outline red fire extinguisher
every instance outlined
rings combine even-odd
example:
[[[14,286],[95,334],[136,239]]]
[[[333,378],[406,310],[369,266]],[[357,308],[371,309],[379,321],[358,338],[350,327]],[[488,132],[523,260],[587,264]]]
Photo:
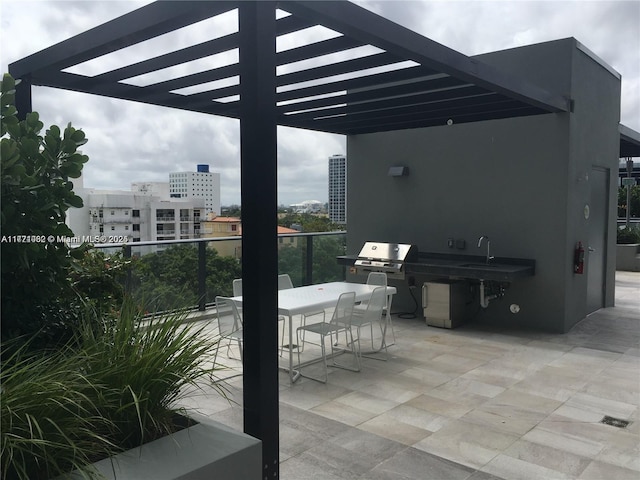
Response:
[[[574,254],[574,273],[579,274],[584,274],[584,259],[585,251],[581,241],[579,241],[576,246]]]

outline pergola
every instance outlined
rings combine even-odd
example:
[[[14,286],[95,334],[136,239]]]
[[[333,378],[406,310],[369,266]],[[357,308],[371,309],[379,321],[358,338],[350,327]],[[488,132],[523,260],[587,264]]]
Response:
[[[348,135],[533,115],[569,112],[570,100],[448,48],[347,1],[158,1],[11,64],[10,73],[21,80],[15,99],[20,113],[31,112],[31,85],[45,86],[232,118],[240,120],[243,277],[245,350],[244,361],[244,431],[263,440],[264,478],[278,478],[278,419],[277,302],[277,236],[276,232],[277,178],[276,146],[278,125]],[[233,33],[199,43],[92,76],[69,72],[69,68],[232,10],[237,10],[238,28]],[[238,62],[144,85],[133,84],[129,79],[238,48]],[[276,52],[276,37],[319,25],[336,33],[331,38]],[[206,88],[209,82],[231,79],[226,86]],[[357,56],[350,54],[363,47],[371,47],[369,55]],[[342,60],[329,63],[324,55],[343,54]],[[640,141],[628,136],[632,151],[640,150]],[[291,68],[302,61],[308,62],[306,68]],[[199,86],[198,92],[184,93],[184,89]]]

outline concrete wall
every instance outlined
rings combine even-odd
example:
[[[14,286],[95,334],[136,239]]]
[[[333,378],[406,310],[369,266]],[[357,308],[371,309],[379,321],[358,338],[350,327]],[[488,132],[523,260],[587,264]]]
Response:
[[[513,283],[502,300],[493,302],[482,316],[487,321],[535,327],[550,331],[565,331],[585,316],[586,275],[576,276],[572,270],[573,250],[577,240],[587,241],[590,226],[582,214],[590,194],[589,183],[579,179],[595,165],[617,168],[617,152],[620,93],[619,79],[577,48],[574,38],[484,55],[480,59],[575,99],[574,113],[549,114],[500,120],[354,136],[347,139],[349,188],[348,193],[349,210],[347,252],[356,254],[366,240],[417,244],[420,251],[481,255],[486,252],[477,248],[478,236],[489,235],[494,256],[531,258],[537,260],[536,275]],[[607,299],[613,300],[614,259],[607,266]],[[387,172],[392,165],[409,166],[408,177],[388,177]],[[465,251],[447,249],[448,237],[466,240],[467,247]],[[412,310],[411,298],[399,294],[396,307]],[[611,189],[611,225],[615,228],[615,188]],[[508,307],[512,302],[521,305],[520,314],[512,315]]]

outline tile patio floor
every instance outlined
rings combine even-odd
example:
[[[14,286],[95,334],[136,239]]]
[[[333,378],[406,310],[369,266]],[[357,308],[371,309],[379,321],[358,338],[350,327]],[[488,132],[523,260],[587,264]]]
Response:
[[[291,386],[286,372],[280,373],[280,475],[284,480],[319,480],[358,479],[363,480],[454,479],[458,480],[529,479],[640,480],[640,273],[616,272],[616,306],[595,312],[565,335],[484,327],[471,323],[450,331],[426,326],[423,319],[393,319],[397,339],[387,362],[364,358],[361,373],[331,369],[327,385],[303,378]],[[226,381],[236,404],[230,404],[218,395],[194,394],[186,405],[242,431],[242,379],[238,375]],[[632,422],[626,429],[599,423],[605,415]],[[228,375],[238,374],[240,364],[230,359]]]

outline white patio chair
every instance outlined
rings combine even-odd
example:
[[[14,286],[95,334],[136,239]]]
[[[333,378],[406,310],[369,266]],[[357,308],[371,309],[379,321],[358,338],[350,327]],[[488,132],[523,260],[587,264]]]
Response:
[[[362,358],[362,349],[360,340],[361,336],[361,328],[369,326],[370,331],[371,349],[371,353],[378,353],[384,349],[385,353],[385,361],[388,357],[388,353],[385,339],[387,324],[386,319],[382,318],[384,308],[386,304],[386,286],[381,286],[374,289],[364,305],[364,308],[355,309],[351,321],[351,329],[356,329],[356,338],[357,346],[353,346]],[[378,349],[374,343],[374,323],[380,327],[380,346]]]
[[[333,337],[338,337],[339,332],[345,332],[349,335],[351,346],[355,345],[351,330],[351,322],[355,300],[355,292],[349,292],[340,295],[330,321],[326,323],[326,317],[323,310],[323,321],[321,322],[304,325],[297,328],[296,333],[296,338],[299,343],[299,335],[301,331],[310,334],[316,334],[320,337],[320,341],[317,345],[321,346],[322,359],[324,366],[324,379],[317,378],[312,376],[303,375],[300,356],[300,349],[298,349],[298,369],[301,375],[320,382],[326,383],[328,379],[328,374],[327,351],[325,343],[326,336],[330,337],[331,353],[334,353],[335,347]],[[360,363],[359,352],[353,348],[347,352],[353,353],[354,359],[355,367],[350,367],[343,364],[338,364],[334,356],[332,366],[360,372]],[[305,341],[312,343],[308,340]]]
[[[386,272],[369,272],[367,279],[366,284],[371,285],[388,286],[388,280]],[[390,312],[392,299],[392,295],[386,295],[383,313],[385,316],[391,330],[393,340],[391,345],[395,344],[395,333],[391,318],[391,314]],[[366,301],[365,301],[355,307],[357,312],[366,308]]]
[[[240,278],[238,279],[234,279],[232,283],[233,294],[234,298],[236,296],[242,296],[242,279]]]
[[[233,291],[233,296],[242,296],[242,279],[234,279],[232,283]],[[278,322],[283,322],[281,340],[279,349],[280,351],[280,356],[282,356],[284,346],[285,322],[286,318],[284,316],[278,315]],[[279,280],[279,287],[280,285],[280,278]]]
[[[278,276],[278,290],[282,290],[287,289],[294,288],[292,281],[289,275],[287,274],[281,274],[279,275]]]
[[[230,348],[233,342],[237,342],[240,353],[241,361],[243,357],[243,324],[241,316],[234,301],[227,297],[216,296],[216,313],[220,338],[218,342],[214,358],[214,366],[216,362],[221,343],[227,339],[227,355],[230,359]]]

